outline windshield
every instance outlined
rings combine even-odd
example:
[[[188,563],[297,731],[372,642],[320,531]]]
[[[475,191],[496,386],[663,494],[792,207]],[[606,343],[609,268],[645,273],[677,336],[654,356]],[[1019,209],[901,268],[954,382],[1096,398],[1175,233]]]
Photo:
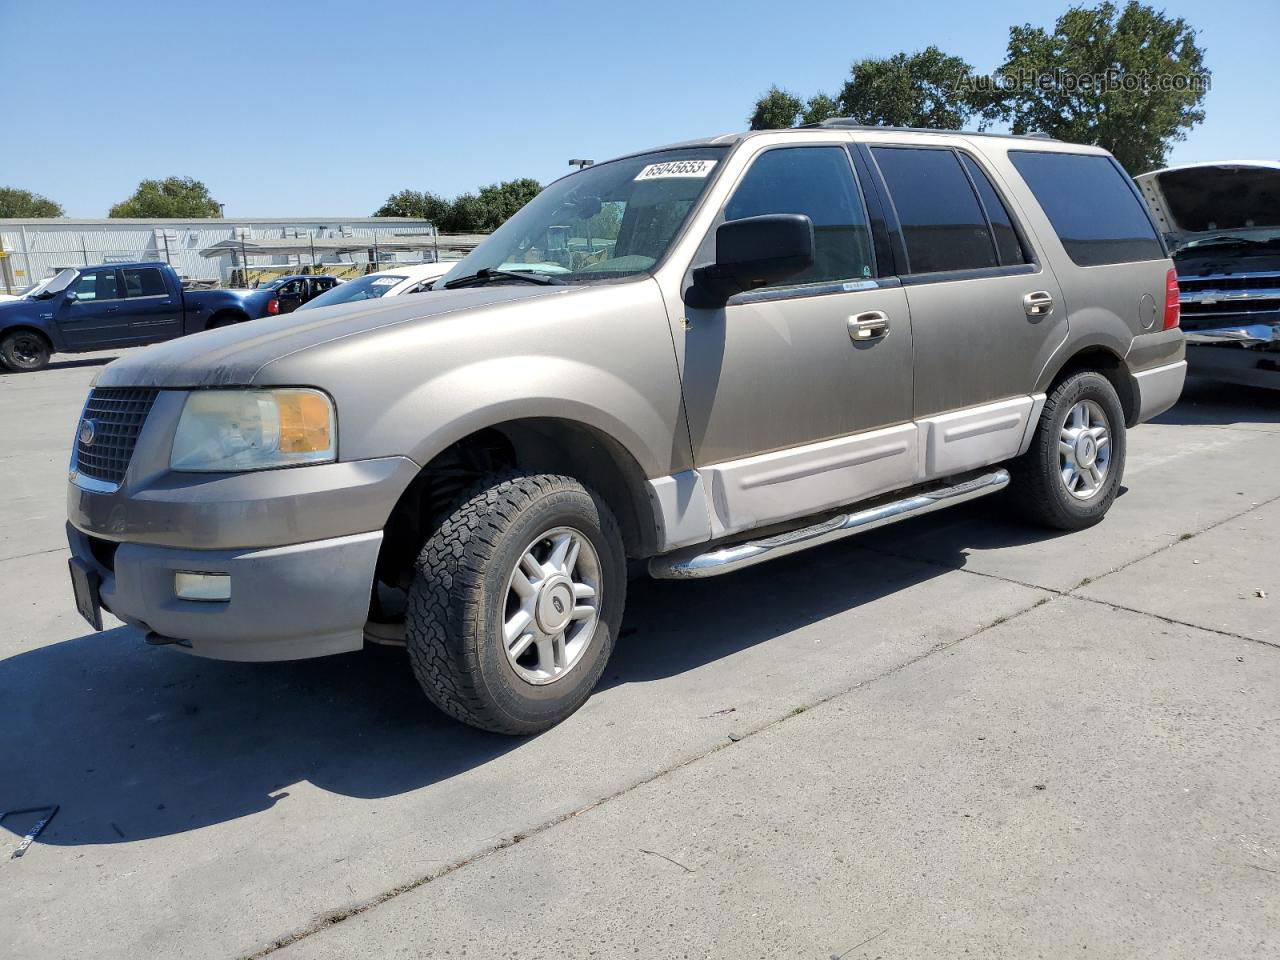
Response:
[[[587,282],[645,274],[657,264],[678,234],[686,218],[710,182],[725,148],[702,147],[658,152],[589,167],[550,185],[448,272],[442,285],[485,269],[548,274],[563,282]]]
[[[285,278],[278,278],[268,281],[259,282],[255,288],[256,289],[275,289],[285,282]]]
[[[361,277],[339,285],[314,298],[298,309],[326,306],[378,298],[383,296],[407,278],[401,275],[375,274]]]

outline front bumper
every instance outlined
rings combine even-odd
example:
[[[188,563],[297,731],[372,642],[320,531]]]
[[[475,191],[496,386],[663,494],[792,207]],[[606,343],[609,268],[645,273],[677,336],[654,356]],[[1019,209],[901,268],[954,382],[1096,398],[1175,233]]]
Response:
[[[376,562],[382,539],[381,531],[263,549],[197,550],[125,542],[114,545],[66,525],[71,553],[99,572],[103,606],[123,621],[176,641],[179,647],[197,655],[224,660],[259,661],[307,658],[356,650],[362,646]],[[181,600],[174,591],[174,574],[179,571],[230,575],[230,599],[225,601]]]
[[[1219,381],[1269,389],[1280,389],[1280,341],[1265,347],[1245,344],[1236,345],[1219,342],[1215,344],[1205,342],[1187,343],[1187,357],[1190,375]]]
[[[191,653],[220,659],[249,660],[297,659],[358,649],[362,644],[383,527],[397,500],[420,470],[410,458],[394,457],[223,475],[178,474],[168,470],[169,436],[178,405],[163,391],[141,433],[120,489],[88,490],[73,479],[68,484],[68,537],[72,553],[99,573],[103,605],[120,619],[176,641]],[[198,601],[178,598],[173,577],[176,571],[228,574],[231,578],[230,601]]]

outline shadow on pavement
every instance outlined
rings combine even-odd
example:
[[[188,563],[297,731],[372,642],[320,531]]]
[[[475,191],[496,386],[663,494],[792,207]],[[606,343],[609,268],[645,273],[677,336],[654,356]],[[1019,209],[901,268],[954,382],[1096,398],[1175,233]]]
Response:
[[[336,657],[282,663],[242,664],[195,659],[172,649],[147,647],[134,628],[119,627],[22,653],[0,662],[0,701],[9,720],[0,734],[0,810],[56,802],[63,808],[39,842],[58,845],[114,843],[170,835],[246,816],[270,807],[300,780],[349,797],[372,798],[396,795],[456,776],[520,747],[528,741],[476,731],[440,714],[421,694],[402,651],[377,649]],[[871,556],[846,544],[836,544],[726,577],[689,583],[633,582],[627,619],[601,688],[668,677],[710,663],[813,622],[862,605],[943,573],[944,568]],[[27,824],[4,822],[7,830],[20,832]],[[963,566],[963,555],[955,555],[947,565]]]

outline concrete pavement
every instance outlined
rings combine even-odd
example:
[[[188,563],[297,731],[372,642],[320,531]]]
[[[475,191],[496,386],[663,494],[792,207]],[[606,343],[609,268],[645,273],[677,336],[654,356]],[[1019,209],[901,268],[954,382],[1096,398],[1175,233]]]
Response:
[[[427,706],[395,652],[269,666],[213,663],[143,646],[136,631],[119,626],[94,636],[73,611],[60,544],[66,450],[94,366],[67,366],[33,376],[0,376],[6,452],[0,455],[0,527],[0,600],[11,617],[0,637],[0,700],[13,720],[0,733],[0,808],[59,802],[63,811],[22,861],[0,861],[7,904],[0,931],[13,957],[289,955],[544,956],[833,956],[875,937],[848,956],[982,955],[1225,956],[1274,952],[1280,837],[1275,822],[1280,691],[1275,609],[1280,486],[1280,396],[1194,384],[1184,404],[1132,434],[1125,492],[1105,523],[1080,535],[1050,536],[1009,524],[990,500],[715,581],[634,585],[623,637],[600,690],[571,721],[531,741],[493,737],[455,725]]]

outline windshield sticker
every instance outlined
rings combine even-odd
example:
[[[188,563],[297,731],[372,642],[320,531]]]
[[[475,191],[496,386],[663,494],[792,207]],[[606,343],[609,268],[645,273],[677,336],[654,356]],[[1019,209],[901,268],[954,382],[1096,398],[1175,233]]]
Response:
[[[392,286],[399,282],[403,278],[395,277],[382,277],[372,281],[372,286]]]
[[[634,177],[634,181],[638,181],[668,178],[706,178],[718,162],[714,160],[685,160],[651,164],[645,167]]]

